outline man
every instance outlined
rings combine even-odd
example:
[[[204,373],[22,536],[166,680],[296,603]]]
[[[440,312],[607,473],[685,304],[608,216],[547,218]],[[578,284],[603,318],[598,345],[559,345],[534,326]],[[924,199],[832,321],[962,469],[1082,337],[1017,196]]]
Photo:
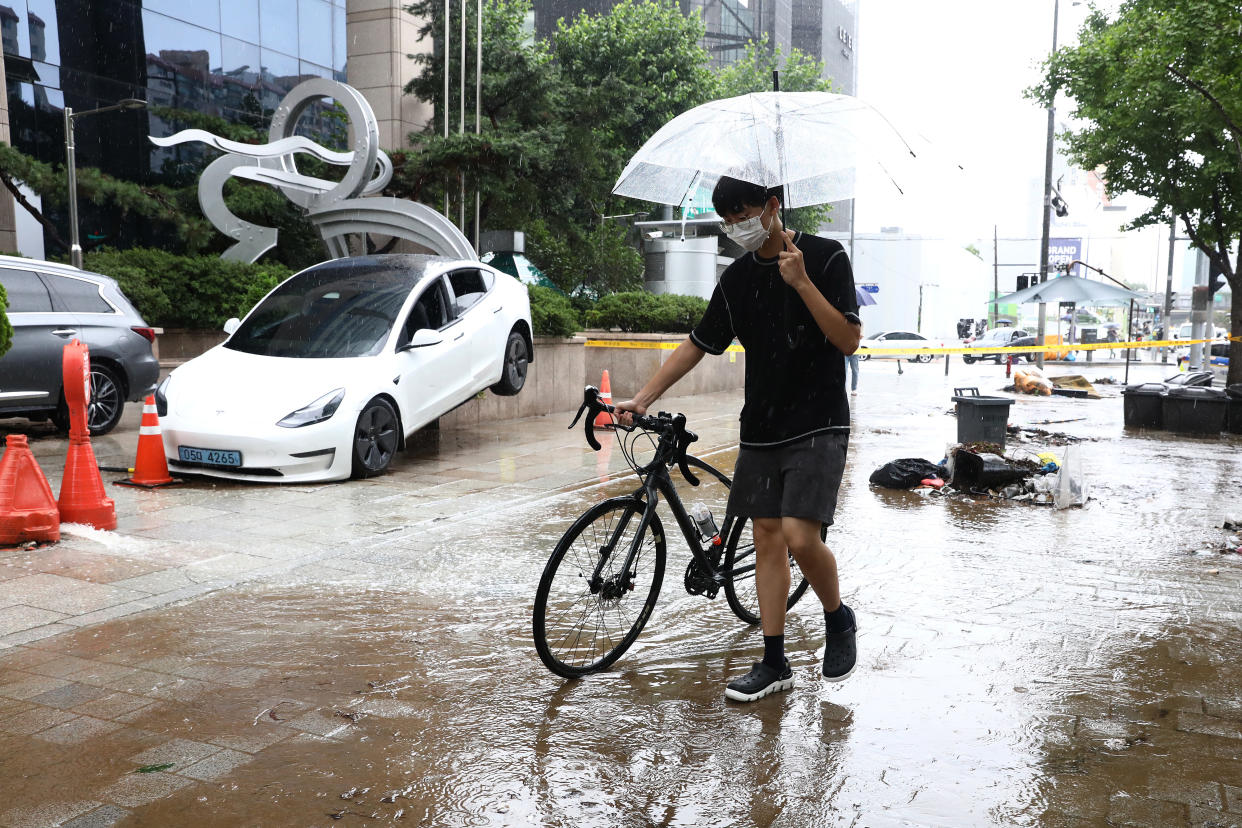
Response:
[[[849,408],[844,389],[845,360],[859,345],[861,330],[852,273],[846,253],[838,242],[784,230],[778,196],[758,185],[723,177],[713,190],[713,203],[729,237],[748,252],[724,270],[703,319],[633,399],[618,404],[623,424],[632,422],[627,412],[643,413],[708,353],[718,355],[736,338],[746,350],[745,404],[742,410],[739,448],[728,511],[751,518],[756,549],[756,577],[765,655],[748,674],[729,682],[725,696],[736,701],[753,701],[793,686],[793,673],[784,653],[785,608],[791,579],[787,556],[791,553],[823,605],[827,632],[822,674],[831,681],[844,680],[856,663],[854,612],[841,602],[835,558],[821,540],[821,527],[832,524],[849,438]]]

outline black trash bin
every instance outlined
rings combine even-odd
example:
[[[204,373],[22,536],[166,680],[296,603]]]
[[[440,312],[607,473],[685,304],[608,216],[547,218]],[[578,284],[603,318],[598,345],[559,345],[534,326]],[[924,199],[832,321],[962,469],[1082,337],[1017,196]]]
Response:
[[[980,396],[977,388],[956,388],[952,400],[956,403],[957,423],[957,442],[962,443],[986,442],[996,444],[1003,448],[1006,443],[1009,407],[1013,404],[1013,399],[1006,397]]]
[[[1176,433],[1212,435],[1224,431],[1229,403],[1229,397],[1225,390],[1202,387],[1172,387],[1163,397],[1163,419],[1165,428]]]
[[[1128,428],[1164,429],[1163,410],[1163,395],[1168,388],[1162,383],[1129,384],[1123,391],[1124,426]]]
[[[1229,400],[1229,407],[1226,422],[1226,431],[1233,434],[1242,434],[1242,384],[1232,384],[1225,389]]]

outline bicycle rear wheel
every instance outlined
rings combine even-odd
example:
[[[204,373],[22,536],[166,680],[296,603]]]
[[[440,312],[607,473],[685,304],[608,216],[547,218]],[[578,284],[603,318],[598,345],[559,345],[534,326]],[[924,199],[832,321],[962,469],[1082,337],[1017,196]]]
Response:
[[[729,606],[737,617],[747,624],[756,625],[760,623],[759,606],[755,581],[755,552],[751,524],[748,518],[730,516],[732,523],[728,533],[724,563],[724,570],[735,573],[724,581],[724,590]],[[787,602],[787,608],[792,608],[807,590],[808,585],[791,553],[788,558],[791,569],[791,589]],[[821,539],[826,538],[826,529],[821,528]]]
[[[644,529],[638,552],[629,570],[621,570],[641,524],[646,502],[636,497],[626,496],[610,499],[591,508],[574,523],[557,544],[543,572],[536,595],[533,613],[533,636],[540,659],[552,672],[570,679],[608,668],[632,645],[650,617],[662,583],[666,553],[665,537],[657,514]]]

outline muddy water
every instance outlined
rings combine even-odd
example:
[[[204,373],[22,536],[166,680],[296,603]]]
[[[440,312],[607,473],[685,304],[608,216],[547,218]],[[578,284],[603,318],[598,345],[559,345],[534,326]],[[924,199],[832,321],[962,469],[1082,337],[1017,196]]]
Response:
[[[590,504],[629,489],[616,446],[598,482],[575,491],[403,533],[384,546],[301,571],[281,583],[254,586],[84,631],[58,646],[73,655],[132,667],[171,655],[193,665],[206,688],[182,701],[173,697],[134,714],[126,725],[149,738],[233,745],[240,752],[233,770],[132,810],[127,825],[323,825],[346,824],[613,826],[1165,825],[1238,823],[1242,804],[1242,666],[1242,556],[1212,552],[1223,516],[1242,511],[1239,443],[1128,433],[1120,426],[1121,401],[1018,400],[1010,421],[1077,435],[1094,500],[1068,511],[984,499],[937,498],[867,487],[870,471],[897,456],[938,460],[954,435],[944,379],[933,368],[867,364],[847,475],[829,543],[839,555],[844,597],[859,613],[860,668],[842,685],[823,684],[816,673],[823,622],[812,594],[791,613],[786,641],[799,683],[792,692],[745,707],[724,702],[723,685],[758,657],[759,635],[733,618],[724,600],[686,595],[680,579],[689,555],[674,540],[659,606],[640,640],[611,671],[570,683],[542,667],[530,641],[530,606],[543,561],[564,528]],[[77,760],[82,798],[94,797],[125,762],[98,756]],[[734,456],[727,439],[705,440],[710,461],[728,470]],[[714,503],[720,492],[689,494]]]

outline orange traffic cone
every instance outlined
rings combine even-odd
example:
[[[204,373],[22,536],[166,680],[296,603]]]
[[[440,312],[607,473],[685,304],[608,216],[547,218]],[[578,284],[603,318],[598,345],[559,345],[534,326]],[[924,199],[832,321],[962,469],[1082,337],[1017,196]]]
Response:
[[[60,537],[58,508],[47,480],[29,448],[26,435],[12,434],[7,437],[7,450],[0,459],[0,546],[10,546],[31,541],[56,542]]]
[[[599,399],[603,404],[612,405],[613,401],[610,386],[609,374],[606,368],[602,374],[600,389]],[[593,422],[593,427],[598,428],[612,428],[615,423],[613,415],[606,412],[600,412]]]
[[[102,530],[116,529],[117,521],[114,500],[107,498],[88,434],[77,434],[71,430],[69,448],[58,502],[61,522],[86,524]]]
[[[145,398],[137,448],[137,453],[132,477],[121,481],[116,481],[118,485],[127,485],[146,488],[153,488],[180,483],[169,475],[154,395],[149,395]]]

